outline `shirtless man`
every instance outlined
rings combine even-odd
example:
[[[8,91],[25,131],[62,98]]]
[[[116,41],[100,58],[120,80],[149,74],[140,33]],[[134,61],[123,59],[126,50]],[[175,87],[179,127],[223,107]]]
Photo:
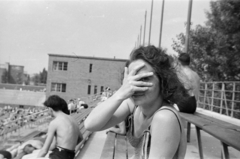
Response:
[[[189,54],[185,53],[181,53],[178,58],[179,61],[181,65],[178,68],[177,74],[184,86],[188,91],[189,95],[191,96],[188,101],[188,105],[184,104],[182,106],[178,106],[180,111],[182,112],[189,113],[193,113],[196,111],[198,96],[199,96],[200,82],[200,78],[198,74],[189,67],[190,63],[190,58]]]
[[[63,99],[58,96],[54,95],[51,95],[44,103],[44,105],[52,110],[53,116],[56,118],[50,122],[48,129],[47,137],[44,144],[37,157],[43,157],[48,153],[49,149],[50,146],[55,136],[56,140],[56,148],[51,151],[53,151],[49,156],[50,159],[73,159],[75,155],[75,148],[77,144],[81,142],[83,138],[81,134],[77,123],[72,118],[72,117],[65,113],[64,113],[67,108],[67,103]]]

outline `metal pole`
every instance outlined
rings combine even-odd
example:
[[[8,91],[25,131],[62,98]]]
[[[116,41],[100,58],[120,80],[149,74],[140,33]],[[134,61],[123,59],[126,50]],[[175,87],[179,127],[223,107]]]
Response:
[[[159,47],[161,47],[161,44],[162,32],[163,19],[164,9],[164,4],[165,0],[162,0],[162,9],[161,18],[160,29],[159,42]]]
[[[189,0],[188,15],[187,21],[186,34],[185,48],[185,52],[188,53],[189,43],[189,35],[191,22],[191,18],[192,6],[192,0]]]
[[[144,28],[143,41],[143,46],[145,43],[145,39],[146,25],[146,21],[147,15],[147,11],[145,11],[145,17],[144,24]]]
[[[153,0],[152,0],[151,7],[151,12],[150,21],[149,34],[149,38],[148,45],[150,45],[151,34],[151,30],[152,20],[153,6]]]
[[[139,36],[138,34],[137,46],[138,48],[139,46]]]
[[[142,31],[142,26],[141,24],[140,31],[140,41],[139,45],[141,45],[141,41]]]

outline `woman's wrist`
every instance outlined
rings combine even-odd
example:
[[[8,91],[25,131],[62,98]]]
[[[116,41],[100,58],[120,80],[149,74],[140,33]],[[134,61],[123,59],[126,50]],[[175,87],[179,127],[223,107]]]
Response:
[[[111,97],[115,98],[113,99],[119,102],[122,102],[126,99],[117,92]]]

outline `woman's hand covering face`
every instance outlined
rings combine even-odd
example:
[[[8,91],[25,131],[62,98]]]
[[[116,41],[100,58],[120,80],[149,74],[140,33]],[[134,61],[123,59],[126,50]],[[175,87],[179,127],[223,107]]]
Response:
[[[149,82],[145,82],[144,80],[140,80],[146,78],[153,76],[153,72],[141,73],[138,74],[138,73],[145,65],[146,64],[142,63],[138,65],[136,65],[129,73],[129,69],[126,67],[125,66],[124,75],[123,83],[122,85],[118,91],[118,95],[122,100],[126,99],[130,97],[136,92],[143,92],[148,90],[153,84]]]

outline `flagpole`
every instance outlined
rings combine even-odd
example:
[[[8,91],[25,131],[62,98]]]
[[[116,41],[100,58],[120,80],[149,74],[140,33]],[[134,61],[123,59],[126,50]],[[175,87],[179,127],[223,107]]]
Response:
[[[190,31],[191,19],[192,5],[192,0],[189,0],[188,13],[187,22],[186,31],[186,35],[185,48],[185,52],[188,53],[189,43],[189,37]]]
[[[162,9],[161,18],[160,29],[159,42],[159,47],[161,47],[162,31],[163,21],[164,8],[164,4],[165,0],[162,0]]]
[[[146,25],[146,21],[147,15],[147,11],[145,11],[145,17],[144,24],[144,28],[143,41],[143,46],[145,43],[145,39]]]
[[[149,38],[148,45],[150,45],[151,33],[152,20],[153,6],[153,0],[152,0],[151,7],[151,12],[150,21],[149,34]]]
[[[140,41],[139,45],[141,45],[141,43],[142,39],[141,41],[142,35],[142,24],[140,27]]]

